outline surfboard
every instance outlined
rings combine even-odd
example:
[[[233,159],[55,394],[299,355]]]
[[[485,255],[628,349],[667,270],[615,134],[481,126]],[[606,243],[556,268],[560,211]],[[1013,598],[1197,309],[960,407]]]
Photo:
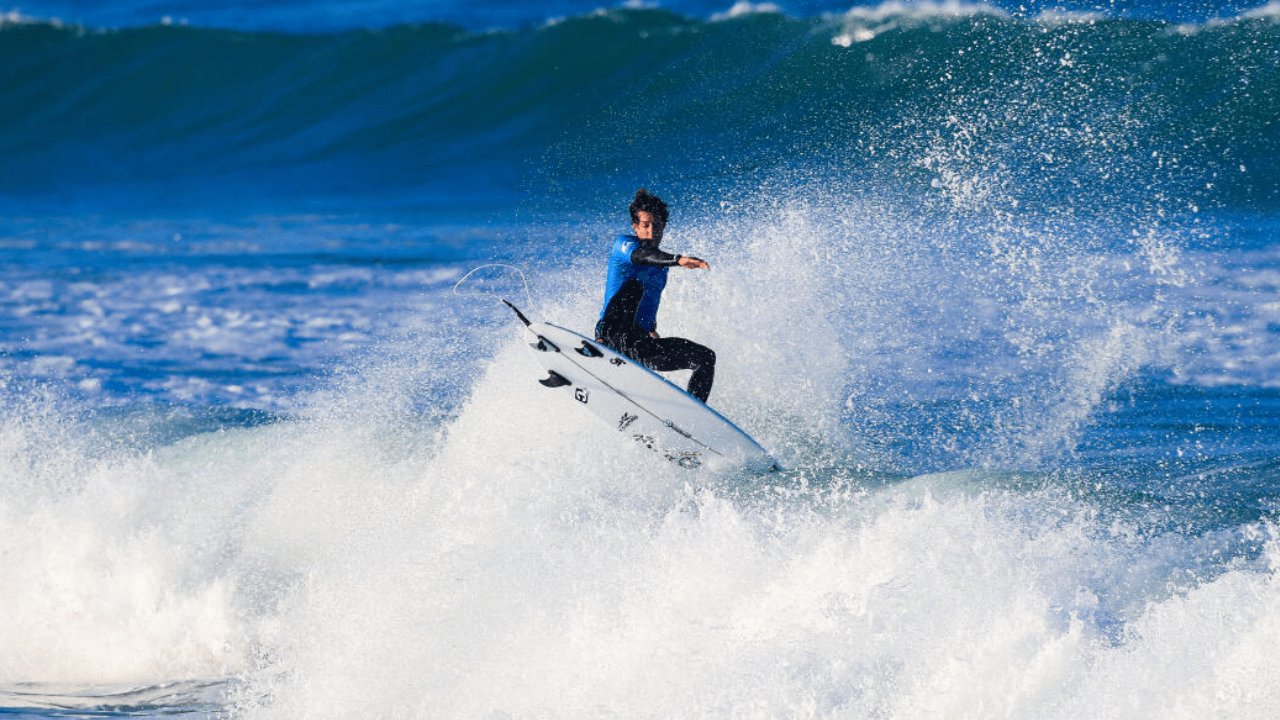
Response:
[[[570,330],[553,324],[529,322],[515,307],[507,303],[525,323],[531,353],[548,374],[539,383],[550,391],[560,393],[594,414],[631,441],[684,468],[706,467],[717,470],[738,468],[763,472],[781,469],[775,460],[751,437],[719,413],[660,375],[602,344]]]

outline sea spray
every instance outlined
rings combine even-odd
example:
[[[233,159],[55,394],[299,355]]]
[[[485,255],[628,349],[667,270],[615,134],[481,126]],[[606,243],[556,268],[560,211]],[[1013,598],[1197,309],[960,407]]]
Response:
[[[111,32],[44,21],[4,23],[0,39],[16,71],[2,80],[0,188],[0,379],[0,707],[40,716],[78,712],[255,717],[820,716],[1200,717],[1274,717],[1277,393],[1274,12],[1180,25],[1145,16],[1041,15],[944,2],[802,18],[761,11],[711,21],[632,7],[489,33],[441,26],[279,34],[164,25]],[[778,454],[788,470],[770,476],[691,474],[644,453],[542,386],[510,311],[453,297],[451,285],[477,263],[502,262],[525,268],[538,312],[586,333],[598,318],[605,249],[628,226],[624,204],[642,183],[673,203],[668,246],[709,259],[711,273],[672,272],[659,327],[714,347],[722,360],[711,402]]]

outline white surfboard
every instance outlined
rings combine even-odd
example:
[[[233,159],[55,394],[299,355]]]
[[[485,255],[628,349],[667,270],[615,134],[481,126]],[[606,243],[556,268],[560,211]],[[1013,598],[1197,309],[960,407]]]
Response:
[[[705,466],[715,469],[741,468],[762,471],[778,470],[778,464],[758,443],[731,422],[699,400],[651,370],[599,343],[572,331],[549,323],[532,323],[516,310],[526,326],[533,355],[548,372],[547,378],[538,381],[552,392],[562,393],[595,414],[630,440],[687,469]]]

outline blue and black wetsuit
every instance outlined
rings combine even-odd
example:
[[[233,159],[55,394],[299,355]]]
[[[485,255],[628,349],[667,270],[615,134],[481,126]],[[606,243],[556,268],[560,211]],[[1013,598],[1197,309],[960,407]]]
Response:
[[[606,345],[655,371],[664,372],[693,369],[686,391],[706,403],[714,381],[716,355],[711,349],[686,339],[677,337],[657,338],[650,335],[656,325],[656,314],[661,292],[665,286],[667,269],[678,262],[679,256],[671,255],[627,235],[616,240],[610,259],[609,281],[606,290],[606,303],[597,327],[597,338]],[[615,259],[620,253],[626,261],[627,268]],[[627,244],[635,247],[627,253]]]
[[[630,235],[622,235],[615,239],[608,258],[608,271],[604,300],[600,317],[602,321],[608,304],[625,282],[634,278],[640,280],[644,289],[644,295],[634,321],[644,330],[652,332],[656,329],[656,317],[662,294],[665,287],[669,268],[678,264],[680,256],[667,253],[659,249],[656,243],[651,240],[646,241]]]

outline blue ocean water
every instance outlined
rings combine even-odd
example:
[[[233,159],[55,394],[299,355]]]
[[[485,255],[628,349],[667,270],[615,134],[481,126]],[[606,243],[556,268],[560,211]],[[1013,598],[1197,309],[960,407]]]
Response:
[[[664,3],[253,2],[36,2],[0,11],[0,713],[16,717],[758,717],[1273,718],[1280,705],[1280,53],[1278,3]],[[712,272],[672,274],[659,325],[717,349],[720,367],[710,403],[775,453],[787,470],[766,476],[688,472],[649,456],[541,386],[509,311],[451,288],[470,268],[494,261],[524,268],[493,283],[531,312],[583,330],[594,324],[603,287],[603,256],[641,184],[672,202],[667,247],[709,259]]]

